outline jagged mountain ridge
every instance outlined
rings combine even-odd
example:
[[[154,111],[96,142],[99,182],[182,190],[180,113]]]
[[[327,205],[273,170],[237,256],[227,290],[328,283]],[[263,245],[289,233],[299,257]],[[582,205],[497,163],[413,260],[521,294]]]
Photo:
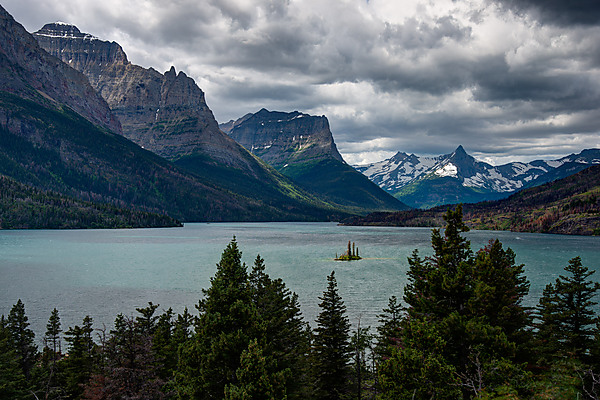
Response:
[[[269,111],[263,108],[256,113],[246,115],[237,120],[220,125],[225,132],[251,152],[302,186],[339,205],[350,207],[361,214],[366,211],[403,209],[407,207],[379,188],[345,162],[338,151],[333,138],[327,118],[323,116],[314,116],[296,111],[288,112]]]
[[[293,196],[264,199],[246,195],[200,179],[194,174],[139,146],[121,135],[119,123],[106,102],[92,87],[84,75],[41,49],[36,40],[0,6],[0,146],[0,173],[30,187],[41,190],[50,190],[82,200],[113,204],[119,207],[164,213],[184,221],[221,221],[326,220],[341,215],[338,210],[292,187]],[[242,149],[249,159],[255,159]]]
[[[313,218],[318,215],[325,219],[345,213],[296,186],[288,179],[251,154],[218,128],[218,124],[206,103],[203,91],[183,72],[176,73],[173,67],[164,74],[132,64],[128,59],[121,46],[114,42],[103,41],[82,32],[75,26],[62,23],[45,24],[35,35],[41,46],[86,75],[122,122],[124,135],[141,146],[169,160],[192,173],[203,182],[265,204],[266,209],[278,209],[277,214],[284,214],[291,210],[303,209],[307,213],[306,217],[295,216],[287,219],[301,218]],[[262,211],[255,217],[262,220],[267,219]]]
[[[495,166],[479,161],[467,154],[463,147],[459,146],[453,153],[436,157],[421,157],[400,152],[389,159],[367,165],[356,166],[355,168],[381,187],[408,204],[418,208],[425,208],[443,204],[489,200],[505,197],[516,191],[570,175],[583,169],[587,165],[600,163],[600,150],[591,149],[556,160],[538,160],[527,163],[516,162]],[[446,193],[431,190],[434,185],[438,189],[443,187]]]
[[[75,26],[62,23],[47,24],[34,34],[42,48],[87,76],[91,84],[107,102],[122,124],[123,135],[144,148],[170,160],[194,154],[202,154],[210,157],[219,163],[251,171],[256,171],[255,162],[232,140],[220,130],[212,112],[206,103],[204,92],[184,72],[177,73],[174,67],[162,74],[151,68],[144,68],[129,62],[123,48],[115,42],[104,41],[82,32]]]
[[[519,191],[502,200],[463,205],[463,219],[468,226],[475,229],[496,230],[509,230],[513,231],[581,235],[600,235],[600,165],[579,164],[587,166],[583,170],[564,178]],[[425,210],[414,210],[391,213],[374,213],[364,217],[356,217],[343,222],[348,225],[401,226],[410,227],[438,227],[444,225],[443,217],[447,210],[446,205]],[[579,159],[583,161],[580,157],[567,156],[569,160]]]

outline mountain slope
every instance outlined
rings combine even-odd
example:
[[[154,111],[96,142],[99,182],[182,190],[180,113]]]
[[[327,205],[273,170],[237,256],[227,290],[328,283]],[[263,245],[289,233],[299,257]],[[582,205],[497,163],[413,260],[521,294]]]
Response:
[[[71,229],[90,228],[99,229],[122,228],[159,227],[171,227],[182,226],[179,222],[167,216],[134,210],[119,208],[109,204],[101,204],[83,201],[53,192],[39,190],[20,183],[10,178],[0,175],[0,229]]]
[[[408,208],[383,191],[344,162],[335,145],[327,118],[323,116],[317,117],[295,111],[291,113],[269,111],[264,109],[254,114],[249,114],[235,121],[220,125],[232,138],[282,173],[309,190],[314,192],[334,203],[360,213],[376,210],[395,210]]]
[[[400,153],[389,159],[381,162],[355,167],[383,188],[407,204],[417,208],[428,208],[443,204],[469,203],[506,197],[515,191],[565,177],[581,170],[592,164],[600,163],[600,150],[594,149],[584,151],[578,155],[573,155],[557,160],[549,161],[539,160],[528,163],[515,162],[497,166],[478,161],[466,153],[463,147],[459,146],[453,153],[436,157],[422,157]]]
[[[316,204],[310,199],[291,198],[285,208],[249,196],[245,196],[209,182],[202,182],[197,176],[142,148],[120,135],[120,125],[107,104],[90,85],[86,77],[41,49],[31,35],[0,6],[0,173],[37,189],[54,191],[81,199],[115,204],[120,207],[135,207],[143,210],[164,213],[184,221],[309,220],[323,220],[335,214],[335,210],[323,203]]]
[[[194,81],[182,72],[176,73],[173,67],[163,75],[151,68],[147,69],[130,63],[123,49],[115,42],[103,41],[82,32],[75,26],[61,23],[47,24],[34,34],[41,46],[87,76],[91,83],[106,100],[123,125],[123,135],[145,148],[173,162],[193,174],[202,182],[248,198],[253,202],[263,202],[267,207],[255,217],[260,220],[275,218],[280,219],[287,213],[291,213],[286,219],[327,218],[342,214],[310,193],[296,187],[293,183],[252,155],[220,130],[212,112],[206,104],[204,94]],[[273,213],[273,217],[268,217],[267,210]]]
[[[600,235],[600,165],[594,165],[565,178],[520,191],[503,200],[473,204],[464,204],[463,209],[464,219],[468,226],[477,229],[509,230],[513,231],[586,235]],[[344,222],[349,225],[408,226],[443,226],[443,215],[448,207],[443,206],[425,210],[415,210],[392,213],[375,213],[363,218],[355,218]]]

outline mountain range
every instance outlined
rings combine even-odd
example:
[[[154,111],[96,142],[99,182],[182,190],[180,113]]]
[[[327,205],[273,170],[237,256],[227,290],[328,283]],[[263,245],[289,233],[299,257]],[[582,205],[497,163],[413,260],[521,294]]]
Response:
[[[494,201],[463,205],[463,219],[468,226],[475,229],[564,234],[589,235],[600,235],[600,165],[588,165],[585,169],[568,177],[519,191],[504,199]],[[443,217],[447,210],[448,206],[439,206],[425,210],[416,209],[391,213],[372,213],[365,217],[356,217],[343,222],[348,225],[397,226],[412,227],[439,227],[444,225]]]
[[[292,112],[284,112],[270,111],[263,108],[256,113],[246,115],[237,120],[220,125],[221,129],[253,154],[259,157],[283,174],[307,189],[317,194],[322,198],[360,214],[364,210],[399,210],[409,208],[381,189],[345,162],[337,149],[328,120],[325,116],[314,116],[296,111]]]
[[[262,160],[252,154],[222,131],[205,101],[204,94],[191,78],[173,68],[162,74],[151,68],[147,69],[130,63],[124,51],[117,43],[100,40],[89,34],[83,33],[75,26],[62,23],[47,24],[34,34],[41,47],[87,76],[91,84],[102,96],[121,122],[124,136],[141,146],[165,158],[195,174],[200,180],[283,209],[294,207],[294,202],[302,201],[321,205],[351,213],[365,213],[376,209],[389,210],[402,209],[399,202],[376,187],[371,188],[389,201],[374,205],[363,201],[348,202],[342,197],[329,197],[310,186],[289,179],[267,165],[271,160],[258,153]],[[296,130],[307,132],[305,126],[296,126]],[[333,145],[338,161],[343,161]]]
[[[356,166],[355,168],[381,187],[405,203],[415,208],[430,208],[441,204],[473,203],[504,198],[517,191],[568,176],[578,172],[592,164],[600,164],[600,149],[590,149],[555,160],[538,160],[526,163],[522,162],[513,162],[498,166],[479,161],[468,154],[460,145],[454,152],[436,157],[424,157],[400,152],[389,159],[372,164]]]
[[[160,213],[185,221],[314,220],[336,219],[347,214],[296,186],[289,180],[250,154],[220,131],[213,118],[217,133],[230,148],[242,155],[237,166],[217,161],[222,146],[211,154],[209,150],[199,154],[191,152],[183,154],[177,161],[196,155],[200,161],[188,168],[147,150],[123,136],[130,127],[127,123],[122,126],[117,116],[85,75],[53,56],[40,47],[36,40],[0,6],[0,173],[30,187],[84,200]],[[222,179],[240,170],[249,171],[259,177],[254,180],[242,177],[237,180],[258,188],[233,190],[234,180]],[[218,178],[205,179],[191,169],[195,166],[204,171],[206,165],[215,166],[208,173]],[[100,45],[99,41],[85,37],[77,40]],[[190,91],[190,80],[178,73],[182,82],[187,84]],[[266,183],[260,179],[260,173],[272,180]],[[172,79],[174,74],[166,73],[165,81]],[[138,106],[143,107],[144,99],[140,97]],[[256,169],[248,168],[247,160]]]

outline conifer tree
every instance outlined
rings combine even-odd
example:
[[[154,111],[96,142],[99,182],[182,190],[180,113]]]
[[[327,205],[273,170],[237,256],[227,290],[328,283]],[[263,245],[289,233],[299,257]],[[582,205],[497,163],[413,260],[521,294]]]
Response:
[[[222,254],[215,276],[211,280],[211,286],[203,292],[205,296],[197,306],[200,314],[196,328],[196,334],[186,347],[182,348],[177,379],[177,386],[180,397],[200,399],[223,398],[225,386],[230,384],[237,385],[238,381],[236,373],[240,365],[240,358],[243,351],[247,349],[251,339],[259,336],[257,322],[257,312],[253,304],[246,265],[241,262],[241,252],[234,237]]]
[[[249,278],[253,303],[256,307],[258,319],[263,327],[263,331],[264,355],[277,361],[276,364],[267,365],[270,374],[275,374],[285,370],[289,370],[291,379],[285,381],[288,399],[303,399],[310,397],[309,388],[309,367],[306,355],[310,349],[310,334],[308,326],[303,320],[297,295],[289,290],[281,279],[271,279],[265,271],[264,259],[257,255]]]
[[[479,396],[484,387],[489,391],[509,381],[513,384],[522,373],[516,362],[516,346],[525,342],[527,325],[529,320],[527,312],[521,303],[528,290],[529,285],[523,274],[523,267],[514,264],[514,253],[509,249],[505,251],[497,240],[473,256],[469,241],[461,235],[469,230],[462,220],[462,207],[458,206],[455,211],[449,210],[444,217],[446,224],[443,235],[439,229],[433,229],[431,240],[433,251],[432,257],[421,258],[416,250],[409,259],[408,283],[405,288],[406,316],[401,323],[399,342],[390,359],[384,362],[381,376],[382,388],[389,384],[394,373],[399,373],[405,376],[406,383],[397,387],[390,385],[387,390],[410,397],[410,388],[416,389],[430,387],[425,392],[440,398],[440,391],[433,389],[449,384],[444,372],[453,370],[463,391],[454,395],[466,397]],[[443,339],[444,346],[435,347],[431,341],[420,341],[411,332],[422,332],[434,340]],[[390,365],[405,369],[403,372],[394,372]],[[422,374],[422,369],[429,369],[433,374]]]
[[[600,289],[600,283],[591,281],[590,277],[594,272],[583,266],[580,257],[575,257],[569,261],[569,265],[565,269],[570,275],[560,275],[553,284],[547,285],[538,305],[538,341],[544,350],[567,354],[571,354],[580,359],[587,353],[592,343],[593,329],[596,319],[594,308],[598,303],[592,300]]]
[[[273,369],[268,366],[276,361],[265,356],[263,351],[257,340],[253,339],[249,344],[248,349],[243,352],[241,356],[240,366],[236,373],[237,378],[237,383],[227,385],[225,389],[225,400],[285,400],[287,399],[285,382],[291,377],[287,376],[291,373],[289,369],[272,373]]]
[[[26,380],[21,366],[19,362],[19,358],[12,344],[11,335],[7,326],[7,321],[3,314],[0,318],[0,399],[12,399],[19,400],[29,398],[30,394],[27,389]]]
[[[93,328],[93,321],[91,317],[87,316],[83,318],[82,326],[77,325],[70,327],[65,333],[65,340],[68,344],[68,357],[64,360],[65,390],[67,394],[70,398],[78,398],[83,392],[83,385],[87,383],[92,375],[96,366],[96,346],[92,338]]]
[[[313,346],[316,393],[318,399],[331,400],[341,399],[348,389],[349,367],[350,356],[349,335],[350,324],[346,315],[346,308],[341,297],[338,293],[334,270],[333,271],[327,278],[328,284],[327,288],[324,292],[319,305],[321,311],[316,320],[317,324]]]
[[[377,328],[378,335],[375,350],[376,353],[379,358],[388,357],[391,355],[391,348],[398,345],[401,333],[402,311],[402,306],[398,301],[396,296],[391,296],[388,302],[388,308],[383,309],[383,313],[378,315],[379,321]]]
[[[62,332],[59,313],[57,309],[54,308],[46,326],[46,333],[44,339],[45,345],[50,351],[50,360],[55,363],[61,352],[61,346],[60,333]]]
[[[20,367],[26,379],[30,379],[31,371],[35,364],[37,356],[37,347],[34,342],[35,334],[29,327],[28,317],[26,316],[25,307],[20,298],[10,311],[6,323],[6,328],[9,334],[9,342],[11,347],[15,350]]]

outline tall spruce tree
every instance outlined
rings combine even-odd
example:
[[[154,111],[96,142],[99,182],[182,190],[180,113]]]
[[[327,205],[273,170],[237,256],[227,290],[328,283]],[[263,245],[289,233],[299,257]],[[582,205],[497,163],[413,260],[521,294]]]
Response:
[[[327,277],[328,285],[324,292],[319,305],[321,311],[316,320],[317,326],[314,331],[315,332],[313,348],[316,395],[318,399],[331,400],[341,399],[348,390],[350,351],[349,334],[350,324],[346,314],[346,308],[342,299],[338,292],[334,271]]]
[[[310,352],[310,331],[302,316],[297,295],[289,290],[281,279],[272,279],[265,271],[264,259],[257,255],[249,279],[252,295],[252,301],[256,307],[258,320],[261,321],[264,347],[263,351],[266,357],[270,357],[277,362],[267,366],[269,374],[274,375],[282,371],[288,370],[289,374],[283,374],[294,378],[284,380],[288,399],[304,399],[310,397],[310,369],[306,355]]]
[[[15,305],[10,310],[6,323],[6,328],[9,334],[9,340],[11,347],[15,350],[18,360],[18,362],[25,377],[29,379],[31,375],[31,371],[35,364],[37,356],[37,347],[34,342],[35,334],[29,327],[28,317],[26,315],[24,303],[19,299]]]
[[[547,285],[539,302],[537,311],[538,325],[538,345],[546,357],[554,355],[564,355],[569,354],[579,359],[586,355],[592,343],[594,323],[598,320],[594,309],[597,303],[593,300],[600,288],[600,283],[588,279],[596,272],[583,266],[580,257],[572,258],[564,270],[570,274],[568,276],[560,275],[553,284]]]
[[[451,398],[480,396],[484,390],[490,393],[507,381],[520,385],[517,378],[522,375],[518,366],[514,365],[517,345],[524,342],[525,332],[529,321],[527,311],[521,303],[528,290],[528,283],[523,274],[523,267],[514,264],[514,253],[509,249],[505,251],[499,241],[494,241],[474,256],[469,242],[461,235],[469,230],[462,220],[462,207],[458,206],[455,211],[449,210],[444,217],[446,224],[443,234],[437,229],[433,229],[431,241],[433,252],[431,257],[421,258],[416,250],[409,259],[408,283],[405,288],[406,317],[402,322],[398,344],[390,359],[384,361],[381,370],[382,387],[405,398],[411,397],[411,388],[422,395],[440,397],[439,388],[446,387],[458,376],[462,393],[445,393],[442,397]],[[391,384],[393,376],[405,376],[405,382]],[[415,332],[429,336],[431,340],[423,341]],[[454,371],[454,378],[448,380],[447,371]],[[404,369],[396,372],[392,366]]]
[[[247,349],[251,339],[260,336],[256,309],[253,303],[246,265],[241,262],[242,254],[234,237],[223,252],[214,277],[211,280],[211,286],[203,292],[205,296],[197,306],[200,314],[196,328],[196,334],[181,351],[177,381],[177,389],[181,398],[205,399],[223,399],[225,387],[229,385],[238,385],[237,371],[240,366],[242,352]]]
[[[0,399],[10,399],[19,400],[31,397],[27,385],[23,370],[19,362],[19,358],[12,344],[11,335],[7,326],[7,321],[3,314],[0,318]]]

